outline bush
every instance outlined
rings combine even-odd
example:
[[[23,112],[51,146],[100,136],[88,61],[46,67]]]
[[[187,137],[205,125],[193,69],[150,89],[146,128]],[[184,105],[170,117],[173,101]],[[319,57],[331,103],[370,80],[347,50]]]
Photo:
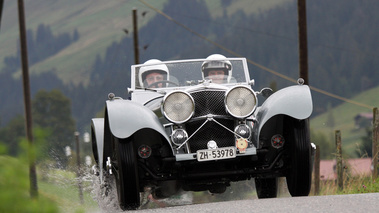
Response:
[[[35,199],[31,199],[29,191],[29,180],[27,164],[15,158],[4,155],[0,155],[0,204],[0,212],[58,212],[58,208],[56,204],[50,200],[40,195]]]

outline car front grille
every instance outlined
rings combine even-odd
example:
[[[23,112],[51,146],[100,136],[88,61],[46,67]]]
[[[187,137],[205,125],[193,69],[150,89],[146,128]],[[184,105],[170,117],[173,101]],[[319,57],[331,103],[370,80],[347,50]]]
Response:
[[[194,100],[195,104],[195,111],[192,119],[185,123],[185,128],[189,136],[193,135],[189,140],[188,142],[191,152],[194,153],[198,150],[203,149],[207,149],[207,144],[210,140],[214,140],[217,143],[218,147],[226,147],[235,145],[234,134],[223,127],[225,127],[232,131],[233,131],[234,127],[234,122],[227,114],[224,101],[225,97],[225,91],[215,90],[203,90],[201,91],[197,91],[190,93]],[[200,116],[214,115],[219,118],[214,118],[217,122],[210,120],[203,126],[199,129],[200,126],[203,125],[207,118],[201,119]],[[225,117],[220,119],[219,116]],[[216,122],[220,123],[224,126],[222,126]],[[197,133],[192,135],[195,131]]]
[[[227,113],[225,107],[224,98],[225,100],[225,91],[204,90],[206,91],[200,91],[191,93],[192,98],[193,97],[195,104],[195,112],[193,117],[195,118],[200,116],[204,116],[209,114],[218,115],[227,115]]]
[[[207,149],[207,144],[210,140],[214,140],[217,143],[218,147],[226,147],[235,145],[234,134],[223,127],[217,123],[213,121],[209,121],[200,129],[196,133],[188,142],[191,152],[194,153],[198,150],[203,149]],[[197,120],[199,121],[188,122],[186,125],[186,129],[189,136],[193,134],[206,120]],[[215,119],[224,126],[228,128],[229,130],[233,130],[234,124],[234,120],[222,119]]]

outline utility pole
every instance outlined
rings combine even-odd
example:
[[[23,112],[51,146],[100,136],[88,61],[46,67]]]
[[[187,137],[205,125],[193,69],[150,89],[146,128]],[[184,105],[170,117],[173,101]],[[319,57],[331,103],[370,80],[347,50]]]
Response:
[[[34,147],[33,143],[32,122],[31,106],[30,83],[28,67],[27,41],[26,36],[25,17],[23,0],[18,0],[19,27],[20,33],[20,38],[21,58],[22,66],[23,86],[24,98],[25,114],[25,118],[26,134],[29,146],[29,168],[30,190],[30,194],[32,198],[37,198],[38,196],[37,176],[36,171],[35,160],[35,156],[33,151]]]
[[[307,29],[306,8],[306,0],[298,0],[297,4],[298,8],[298,26],[299,46],[299,71],[300,77],[304,79],[304,84],[309,85],[308,70],[308,59],[307,38]]]
[[[4,0],[0,0],[0,28],[1,30],[1,26],[2,14],[4,2]]]
[[[135,60],[135,64],[139,64],[140,63],[139,60],[139,50],[138,37],[138,33],[137,16],[137,10],[135,9],[133,9],[133,26],[134,42],[134,52]]]

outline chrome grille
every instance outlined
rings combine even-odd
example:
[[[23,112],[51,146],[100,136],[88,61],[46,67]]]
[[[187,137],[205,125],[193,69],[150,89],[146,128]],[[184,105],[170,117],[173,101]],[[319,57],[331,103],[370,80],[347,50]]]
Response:
[[[225,91],[212,91],[207,90],[203,91],[195,92],[191,93],[191,95],[193,97],[195,104],[195,112],[193,117],[197,117],[206,115],[210,114],[217,115],[227,115],[227,113],[225,107],[224,98],[225,100]]]

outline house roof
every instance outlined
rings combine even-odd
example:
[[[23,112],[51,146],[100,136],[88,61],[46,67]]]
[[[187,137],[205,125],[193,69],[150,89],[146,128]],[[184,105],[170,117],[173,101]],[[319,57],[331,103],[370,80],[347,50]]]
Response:
[[[367,176],[371,175],[372,171],[371,167],[372,163],[372,162],[371,158],[360,158],[358,159],[349,159],[345,160],[347,167],[348,170],[352,176]],[[321,160],[320,163],[320,179],[323,180],[334,180],[337,178],[336,169],[335,171],[336,164],[336,160]]]

